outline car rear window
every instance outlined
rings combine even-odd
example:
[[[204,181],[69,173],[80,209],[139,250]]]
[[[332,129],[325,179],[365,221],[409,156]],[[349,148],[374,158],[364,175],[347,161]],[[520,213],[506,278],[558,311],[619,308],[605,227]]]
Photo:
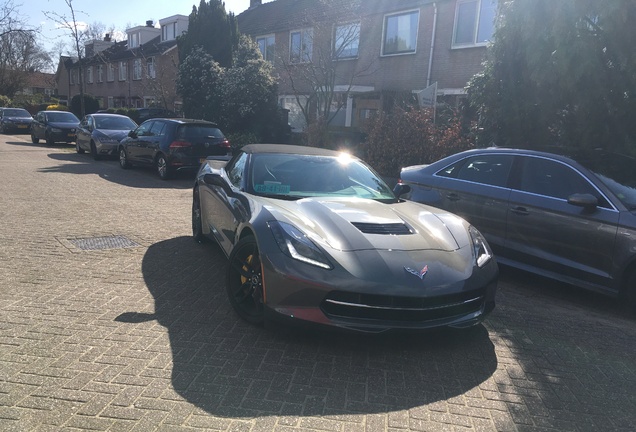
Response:
[[[176,139],[188,139],[206,137],[221,138],[225,138],[222,132],[218,128],[211,126],[205,125],[189,124],[179,126],[176,135]]]

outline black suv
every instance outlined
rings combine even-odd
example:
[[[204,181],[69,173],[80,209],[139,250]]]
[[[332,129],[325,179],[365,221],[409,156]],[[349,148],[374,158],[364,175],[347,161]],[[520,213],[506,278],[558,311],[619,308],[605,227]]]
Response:
[[[151,107],[147,108],[137,108],[138,118],[138,123],[141,123],[146,120],[156,118],[174,118],[178,117],[176,113],[170,110],[164,108],[156,107]]]
[[[173,172],[189,169],[196,170],[208,156],[220,156],[231,155],[230,143],[215,123],[200,120],[186,119],[174,119],[159,118],[148,120],[132,131],[119,143],[119,159],[121,168],[128,168],[132,165],[139,165],[154,166],[161,179],[168,179]]]

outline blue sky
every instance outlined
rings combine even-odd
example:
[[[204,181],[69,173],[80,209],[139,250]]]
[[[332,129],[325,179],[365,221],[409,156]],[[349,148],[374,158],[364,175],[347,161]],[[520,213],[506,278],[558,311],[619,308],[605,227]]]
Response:
[[[199,5],[201,0],[72,0],[72,4],[75,11],[77,21],[89,24],[100,22],[108,28],[113,26],[118,30],[124,31],[129,26],[145,25],[147,20],[153,20],[156,24],[160,19],[179,14],[188,16],[191,12],[193,5]],[[57,24],[46,17],[43,12],[55,12],[70,19],[70,10],[65,0],[12,0],[22,16],[30,25],[40,29],[42,36],[41,40],[49,51],[59,41],[71,42],[70,32],[57,29]],[[227,11],[238,15],[249,7],[250,0],[225,0],[225,6]],[[271,0],[263,0],[264,4]]]

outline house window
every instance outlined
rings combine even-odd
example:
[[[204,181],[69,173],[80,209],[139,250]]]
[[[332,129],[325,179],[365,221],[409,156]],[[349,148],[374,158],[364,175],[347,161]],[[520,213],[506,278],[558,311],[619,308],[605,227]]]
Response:
[[[114,106],[114,98],[111,96],[109,96],[108,99],[108,108],[114,108],[115,104]]]
[[[140,34],[137,32],[129,34],[129,48],[135,48],[139,46],[140,42]]]
[[[304,29],[302,30],[290,32],[290,63],[305,63],[310,62],[312,58],[313,40],[313,33],[312,29]]]
[[[135,59],[133,63],[133,80],[140,80],[141,78],[142,72],[142,68],[141,59]]]
[[[358,54],[360,35],[360,23],[349,23],[351,24],[340,25],[336,26],[335,30],[334,45],[334,57],[338,59],[356,58]]]
[[[86,70],[86,79],[87,83],[93,83],[93,70],[92,66],[88,66]]]
[[[456,13],[452,47],[467,47],[485,45],[492,37],[494,30],[494,21],[497,4],[497,0],[458,0],[456,8]]]
[[[107,81],[109,82],[113,82],[114,80],[114,65],[111,63],[110,62],[107,66]]]
[[[162,41],[166,41],[175,39],[176,37],[176,27],[177,23],[173,22],[162,26]]]
[[[127,62],[123,61],[120,61],[119,66],[119,81],[126,81],[127,77]]]
[[[151,57],[147,59],[147,74],[149,78],[155,78],[156,76],[155,63],[155,57]]]
[[[76,69],[72,69],[70,75],[70,85],[75,85],[77,82],[77,75],[78,71]]]
[[[382,51],[384,55],[411,54],[416,52],[416,45],[418,32],[419,18],[419,11],[407,12],[389,15],[385,16],[384,24],[383,47]]]
[[[274,62],[274,51],[275,39],[274,35],[268,35],[270,36],[257,37],[256,40],[260,51],[264,59],[270,62]]]
[[[103,65],[97,65],[97,81],[98,83],[102,83],[103,81]]]

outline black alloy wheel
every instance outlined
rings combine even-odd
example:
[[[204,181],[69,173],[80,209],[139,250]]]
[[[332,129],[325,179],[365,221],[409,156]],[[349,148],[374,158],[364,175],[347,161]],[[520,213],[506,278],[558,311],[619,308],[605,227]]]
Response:
[[[130,162],[129,162],[127,153],[124,147],[121,147],[119,151],[119,163],[121,168],[126,169],[130,168],[131,166]]]
[[[39,137],[38,139],[32,131],[31,136],[32,143],[37,144],[39,143]]]
[[[163,154],[159,154],[156,159],[156,169],[159,176],[161,180],[167,180],[171,177],[171,173],[169,169],[168,163],[166,158]]]
[[[203,233],[202,228],[202,223],[200,201],[198,188],[195,188],[193,195],[192,214],[192,231],[194,240],[199,243],[203,243],[206,239]]]
[[[79,143],[76,140],[76,152],[79,154],[84,154],[85,152],[85,150],[84,149],[80,147]]]
[[[48,133],[46,133],[45,137],[46,145],[49,146],[53,146],[54,144],[54,142]]]
[[[230,255],[226,286],[228,298],[232,306],[241,318],[254,325],[262,325],[264,322],[264,299],[262,273],[260,257],[256,241],[253,236],[246,236],[239,241]]]
[[[97,161],[101,160],[101,156],[97,153],[97,150],[94,142],[92,140],[90,144],[91,154],[92,156],[95,161]]]

